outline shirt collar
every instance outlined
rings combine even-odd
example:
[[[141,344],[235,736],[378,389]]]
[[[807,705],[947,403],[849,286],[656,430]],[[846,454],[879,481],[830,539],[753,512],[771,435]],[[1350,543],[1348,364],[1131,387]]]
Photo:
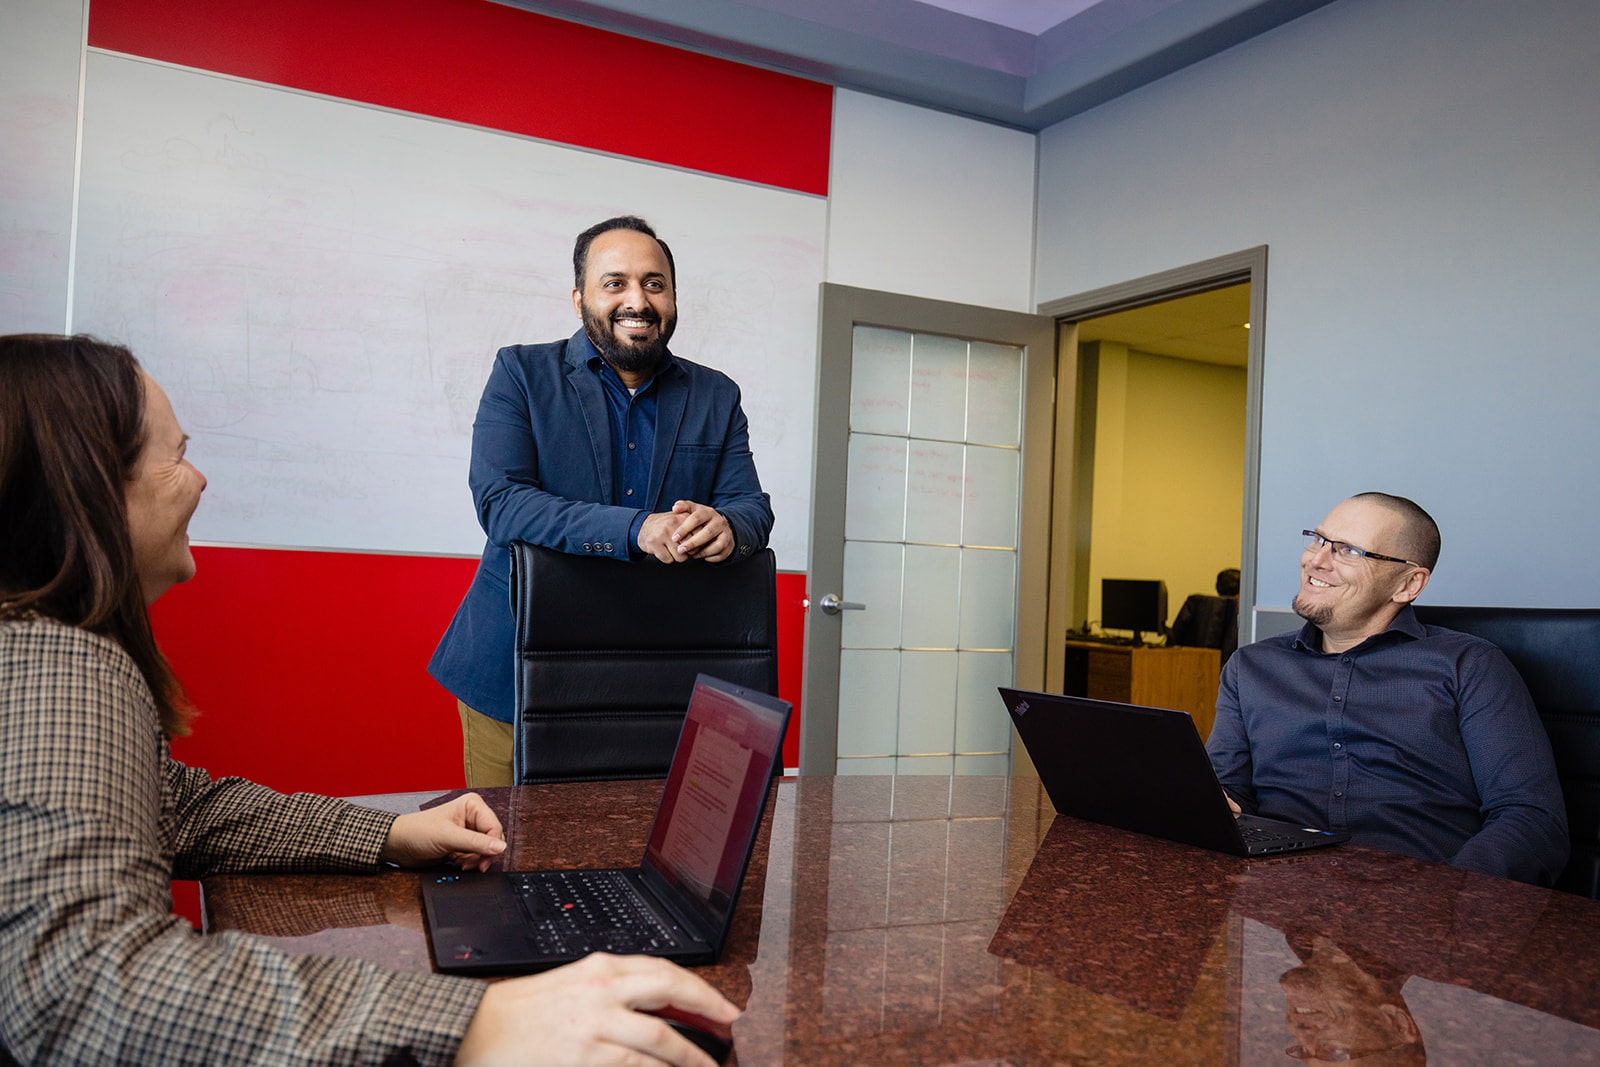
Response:
[[[1357,652],[1379,641],[1391,642],[1406,639],[1418,639],[1427,635],[1423,625],[1416,617],[1412,605],[1406,604],[1384,630],[1371,636],[1345,652]],[[1322,633],[1316,625],[1308,621],[1303,625],[1293,642],[1296,648],[1321,655],[1325,654],[1322,647]],[[1391,634],[1399,636],[1390,639]]]
[[[615,378],[615,373],[606,362],[587,334],[586,329],[580,328],[575,335],[574,342],[578,347],[578,359],[598,374],[602,367]],[[679,364],[669,348],[666,359],[649,381],[638,388],[642,390],[654,382],[670,374],[679,374],[683,373]]]

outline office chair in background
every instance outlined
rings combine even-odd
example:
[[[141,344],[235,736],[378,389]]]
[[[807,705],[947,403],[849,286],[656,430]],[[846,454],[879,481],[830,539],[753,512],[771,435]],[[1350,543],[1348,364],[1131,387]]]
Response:
[[[1422,622],[1480,636],[1498,646],[1515,666],[1528,688],[1550,739],[1567,810],[1572,851],[1568,865],[1556,882],[1556,888],[1600,899],[1600,609],[1552,609],[1436,606],[1417,604],[1414,611]]]
[[[777,685],[776,564],[770,548],[741,561],[715,565],[692,562],[668,565],[649,559],[631,562],[566,554],[519,542],[512,545],[511,591],[515,621],[515,702],[513,768],[517,783],[663,777],[671,761],[696,675],[702,672],[775,696]]]

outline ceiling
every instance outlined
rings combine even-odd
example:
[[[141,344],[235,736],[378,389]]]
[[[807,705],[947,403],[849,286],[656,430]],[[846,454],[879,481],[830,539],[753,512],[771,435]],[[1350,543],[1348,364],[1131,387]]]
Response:
[[[1249,283],[1243,283],[1097,317],[1079,323],[1079,343],[1105,340],[1123,343],[1133,350],[1163,356],[1245,368],[1248,355]]]
[[[500,0],[514,6],[1005,125],[1035,132],[1281,25],[1332,0],[669,0]]]

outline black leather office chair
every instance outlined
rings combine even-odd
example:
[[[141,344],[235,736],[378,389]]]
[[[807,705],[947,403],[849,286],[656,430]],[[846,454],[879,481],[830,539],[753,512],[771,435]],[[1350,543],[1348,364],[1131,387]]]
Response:
[[[1526,682],[1550,738],[1568,814],[1573,854],[1555,887],[1600,899],[1600,609],[1537,609],[1416,605],[1416,614],[1422,622],[1474,634],[1493,642],[1506,654]]]
[[[1195,594],[1185,600],[1168,632],[1167,645],[1213,648],[1221,650],[1221,661],[1225,662],[1237,648],[1238,601],[1236,597],[1230,597]]]
[[[512,545],[511,589],[516,629],[514,775],[519,783],[663,777],[670,763],[696,675],[702,672],[773,695],[777,688],[776,565],[770,548],[737,563],[664,565],[652,560],[628,562],[565,554],[522,543]]]

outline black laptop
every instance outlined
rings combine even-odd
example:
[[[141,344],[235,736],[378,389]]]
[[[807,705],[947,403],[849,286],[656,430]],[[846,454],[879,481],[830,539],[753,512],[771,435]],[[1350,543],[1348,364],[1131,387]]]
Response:
[[[598,951],[662,956],[687,965],[713,961],[721,949],[759,827],[791,712],[788,702],[700,674],[696,681],[641,865],[635,868],[519,872],[451,873],[424,876],[422,886],[430,944],[439,970],[457,973],[525,973],[548,969]]]
[[[1189,714],[1185,712],[1001,687],[999,692],[1057,813],[1222,852],[1251,857],[1327,846],[1348,840],[1348,834],[1250,815],[1234,816]]]

